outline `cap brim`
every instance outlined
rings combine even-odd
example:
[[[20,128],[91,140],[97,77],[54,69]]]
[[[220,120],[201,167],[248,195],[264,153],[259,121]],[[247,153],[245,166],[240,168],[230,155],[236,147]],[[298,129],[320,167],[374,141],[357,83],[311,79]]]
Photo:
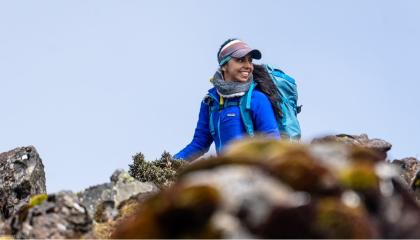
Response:
[[[250,54],[251,58],[259,60],[262,56],[260,51],[256,49],[246,48],[244,49],[240,49],[231,54],[231,56],[237,58],[241,58],[249,54]]]

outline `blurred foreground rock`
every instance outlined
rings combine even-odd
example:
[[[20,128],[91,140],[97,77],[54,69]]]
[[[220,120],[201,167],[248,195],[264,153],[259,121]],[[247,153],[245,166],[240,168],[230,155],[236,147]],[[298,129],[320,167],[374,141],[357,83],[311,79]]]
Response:
[[[4,221],[14,215],[20,206],[27,203],[31,195],[46,193],[45,176],[43,163],[35,148],[31,146],[27,147],[23,147],[14,149],[0,154],[0,222]]]
[[[220,157],[194,162],[182,171],[177,181],[169,188],[146,200],[135,215],[120,222],[113,234],[113,238],[416,238],[420,237],[420,229],[416,225],[420,220],[420,208],[402,181],[397,167],[384,161],[384,156],[391,146],[386,144],[372,144],[367,148],[361,144],[343,144],[336,141],[316,141],[309,145],[254,138],[234,144]]]

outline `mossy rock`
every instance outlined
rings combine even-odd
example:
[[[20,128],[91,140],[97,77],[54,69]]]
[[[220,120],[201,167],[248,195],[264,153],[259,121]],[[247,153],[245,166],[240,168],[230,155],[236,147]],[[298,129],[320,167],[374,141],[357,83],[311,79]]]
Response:
[[[146,200],[141,206],[135,214],[121,221],[116,230],[112,235],[112,238],[217,238],[221,236],[208,225],[209,219],[218,206],[220,197],[216,189],[208,186],[192,186],[190,187],[176,186],[168,189]]]
[[[379,188],[379,182],[380,180],[378,176],[377,176],[373,167],[367,164],[359,163],[352,166],[339,173],[340,182],[344,187],[360,192],[365,192],[371,190],[375,190]]]
[[[348,239],[352,238],[361,239],[373,238],[377,237],[377,230],[370,220],[363,206],[351,207],[343,203],[340,198],[327,197],[319,200],[316,209],[316,214],[313,225],[314,231],[324,238],[346,238]]]

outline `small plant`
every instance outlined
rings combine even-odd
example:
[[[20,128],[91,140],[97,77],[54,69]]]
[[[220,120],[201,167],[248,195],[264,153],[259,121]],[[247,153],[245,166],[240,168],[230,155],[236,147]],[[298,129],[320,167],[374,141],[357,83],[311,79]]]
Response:
[[[143,182],[152,182],[156,184],[160,187],[164,187],[168,185],[176,179],[177,173],[181,168],[187,164],[187,161],[177,160],[173,160],[171,154],[165,151],[161,154],[161,158],[154,161],[146,161],[144,156],[141,152],[133,156],[133,164],[129,164],[129,174],[136,179]]]

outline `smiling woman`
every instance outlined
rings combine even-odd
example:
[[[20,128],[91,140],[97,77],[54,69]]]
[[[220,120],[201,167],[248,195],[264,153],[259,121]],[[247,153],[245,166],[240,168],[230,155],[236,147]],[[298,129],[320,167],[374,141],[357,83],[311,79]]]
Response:
[[[249,79],[249,75],[251,74],[253,70],[252,59],[250,55],[249,54],[241,58],[232,58],[228,63],[223,66],[223,73],[225,81],[230,81],[245,82]]]
[[[221,46],[217,54],[219,68],[212,79],[213,87],[202,101],[198,121],[192,142],[174,156],[175,159],[192,160],[197,158],[207,152],[213,141],[215,142],[216,150],[218,154],[230,143],[234,140],[242,139],[248,135],[243,118],[243,112],[240,105],[244,103],[243,98],[251,98],[249,109],[252,122],[256,134],[260,134],[278,139],[280,135],[277,123],[278,116],[273,109],[280,100],[278,92],[272,89],[276,89],[265,70],[258,65],[252,63],[252,59],[261,59],[261,53],[259,50],[250,48],[246,43],[238,39],[228,39]],[[254,80],[254,75],[258,78]]]

